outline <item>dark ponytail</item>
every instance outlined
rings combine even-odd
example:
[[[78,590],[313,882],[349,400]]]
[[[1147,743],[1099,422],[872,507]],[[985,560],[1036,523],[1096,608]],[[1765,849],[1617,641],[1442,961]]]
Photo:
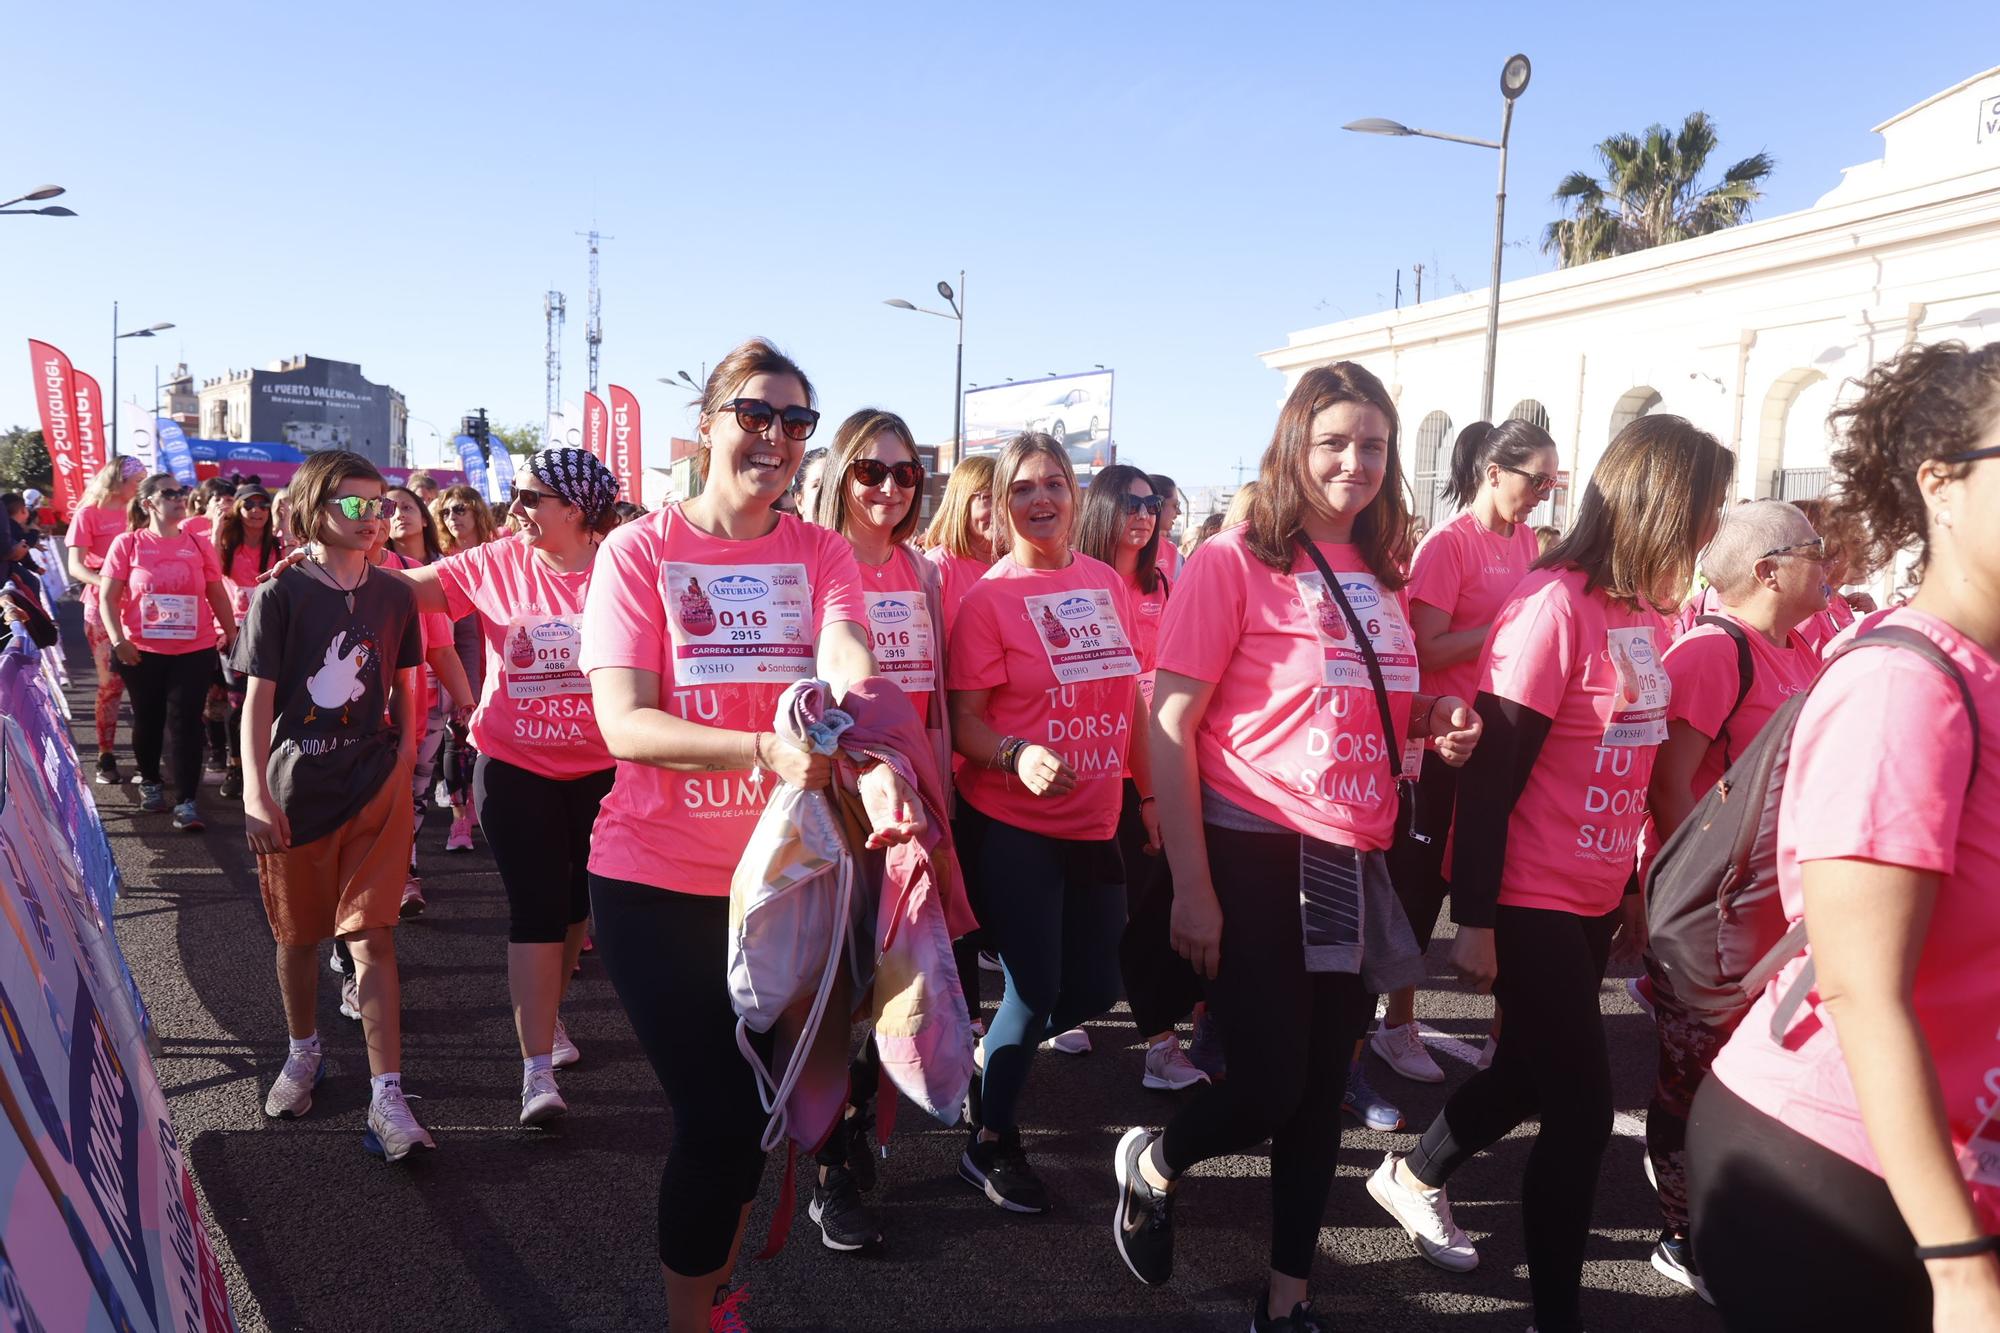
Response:
[[[1454,444],[1446,496],[1458,510],[1468,508],[1479,491],[1482,473],[1488,464],[1523,468],[1543,449],[1554,449],[1554,442],[1544,429],[1525,419],[1511,418],[1496,426],[1484,421],[1473,422],[1460,431]]]

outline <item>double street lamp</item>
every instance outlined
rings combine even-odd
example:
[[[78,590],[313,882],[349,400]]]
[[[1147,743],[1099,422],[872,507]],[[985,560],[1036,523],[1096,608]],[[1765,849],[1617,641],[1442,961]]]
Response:
[[[159,322],[142,329],[119,333],[119,304],[114,300],[113,333],[113,375],[110,436],[112,458],[119,455],[118,397],[119,359],[120,343],[124,338],[143,337],[153,337],[159,332],[176,328],[172,322]]]
[[[73,210],[60,205],[26,209],[15,209],[12,205],[28,202],[39,202],[65,194],[65,187],[54,185],[44,185],[16,198],[0,202],[0,214],[23,215],[36,215],[56,217],[77,217]]]
[[[1504,65],[1500,81],[1503,98],[1503,120],[1499,142],[1416,128],[1383,118],[1368,118],[1347,123],[1345,130],[1396,137],[1409,136],[1425,137],[1497,150],[1499,156],[1499,180],[1496,198],[1496,215],[1486,333],[1481,415],[1483,420],[1492,421],[1499,302],[1503,247],[1508,143],[1515,100],[1525,91],[1531,79],[1531,63],[1524,54],[1513,55]]]
[[[884,304],[900,309],[955,320],[957,324],[957,366],[955,378],[954,404],[953,467],[963,458],[964,446],[962,424],[963,376],[963,313],[962,306],[965,275],[961,270],[957,293],[948,282],[941,280],[936,284],[937,293],[949,304],[950,312],[920,307],[900,298],[885,300]]]

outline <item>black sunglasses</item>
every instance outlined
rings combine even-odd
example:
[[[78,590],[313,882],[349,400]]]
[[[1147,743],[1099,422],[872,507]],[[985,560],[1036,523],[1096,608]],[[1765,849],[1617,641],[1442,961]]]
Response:
[[[1558,479],[1504,464],[1495,464],[1504,471],[1520,476],[1529,480],[1535,493],[1540,496],[1548,496],[1558,484]]]
[[[1954,454],[1940,458],[1936,461],[1947,464],[1961,464],[1994,458],[2000,458],[2000,445],[1994,445]]]
[[[268,500],[247,500],[239,503],[238,508],[244,511],[267,511],[271,506]]]
[[[850,474],[865,487],[880,486],[885,479],[893,479],[896,486],[906,490],[914,490],[922,485],[926,473],[920,463],[905,461],[889,464],[874,458],[857,458],[850,463]]]
[[[1156,517],[1162,510],[1165,502],[1163,497],[1157,494],[1142,496],[1128,494],[1122,497],[1125,512],[1129,515],[1135,515],[1143,511]]]
[[[562,498],[546,492],[534,491],[524,491],[515,486],[511,493],[511,503],[519,504],[524,510],[533,511],[545,500]],[[446,513],[452,512],[447,508]]]
[[[440,512],[447,517],[470,515],[473,511],[469,504],[461,502],[444,506]]]
[[[770,429],[774,420],[779,422],[785,438],[794,441],[802,441],[811,437],[820,419],[820,412],[803,406],[788,407],[780,411],[764,400],[753,398],[736,398],[722,403],[717,410],[732,412],[740,428],[750,435],[762,435]]]
[[[161,501],[180,498],[185,498],[190,494],[186,488],[160,488],[151,493],[152,499]]]

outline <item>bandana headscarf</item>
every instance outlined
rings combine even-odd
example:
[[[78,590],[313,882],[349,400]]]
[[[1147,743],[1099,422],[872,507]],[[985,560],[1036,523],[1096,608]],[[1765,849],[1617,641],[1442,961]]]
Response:
[[[120,472],[121,478],[126,480],[147,475],[148,469],[144,461],[133,455],[121,455],[120,464]]]
[[[618,485],[616,478],[595,455],[581,448],[558,446],[539,450],[529,459],[528,468],[532,476],[567,502],[579,508],[583,513],[586,525],[594,527],[617,497]]]

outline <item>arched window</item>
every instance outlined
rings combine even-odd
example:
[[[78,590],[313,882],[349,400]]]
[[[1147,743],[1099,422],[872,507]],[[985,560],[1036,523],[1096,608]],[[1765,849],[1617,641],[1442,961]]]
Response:
[[[1662,410],[1663,398],[1659,391],[1648,385],[1641,385],[1633,388],[1620,397],[1611,413],[1608,439],[1614,437],[1632,422],[1642,417]]]
[[[1796,368],[1779,377],[1767,395],[1760,420],[1757,495],[1788,500],[1819,498],[1830,480],[1827,458],[1829,446],[1826,418],[1835,402],[1837,386],[1816,368]]]
[[[1520,418],[1529,421],[1545,431],[1550,430],[1550,418],[1546,408],[1537,400],[1530,398],[1518,401],[1501,420]]]
[[[1533,510],[1530,521],[1534,525],[1539,526],[1553,523],[1558,526],[1566,526],[1569,508],[1569,476],[1567,472],[1559,472],[1558,484],[1552,494]],[[1550,418],[1546,408],[1537,400],[1531,398],[1520,400],[1510,409],[1505,419],[1520,419],[1528,421],[1546,431],[1550,430]]]
[[[1442,496],[1448,486],[1452,437],[1452,421],[1444,411],[1432,411],[1422,419],[1415,434],[1411,455],[1413,462],[1412,481],[1414,513],[1433,525],[1445,516],[1441,511],[1446,507]]]

